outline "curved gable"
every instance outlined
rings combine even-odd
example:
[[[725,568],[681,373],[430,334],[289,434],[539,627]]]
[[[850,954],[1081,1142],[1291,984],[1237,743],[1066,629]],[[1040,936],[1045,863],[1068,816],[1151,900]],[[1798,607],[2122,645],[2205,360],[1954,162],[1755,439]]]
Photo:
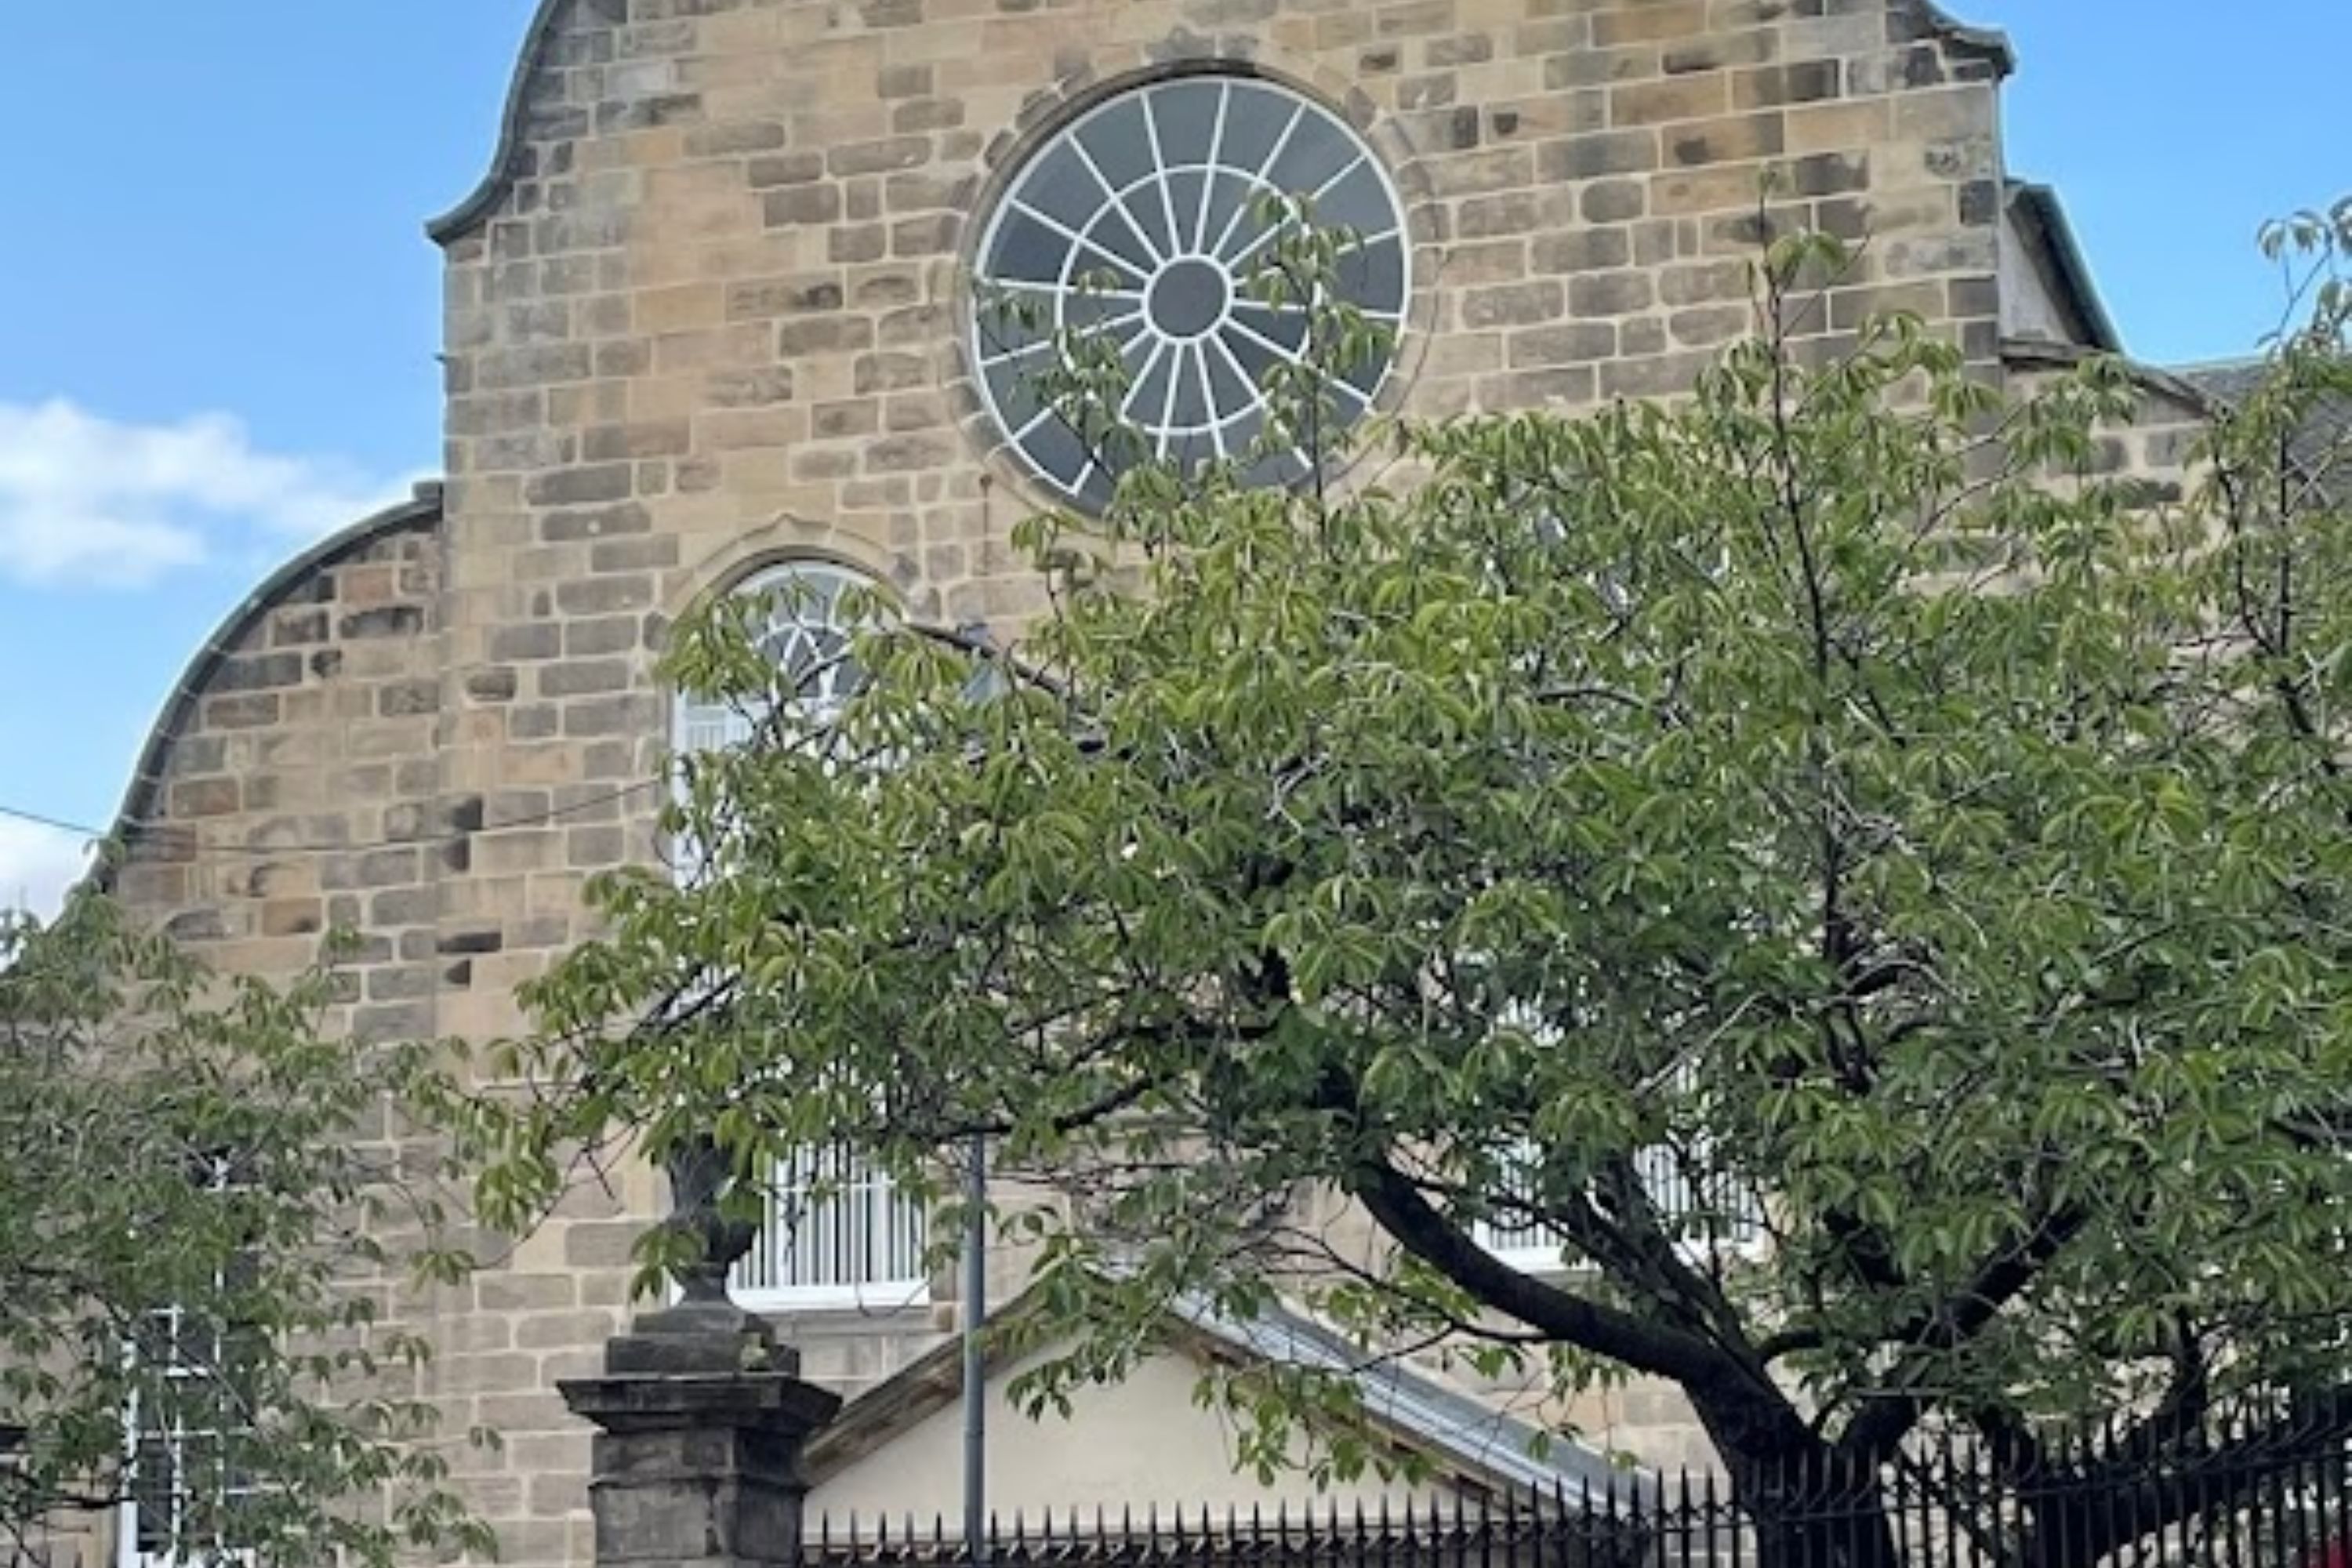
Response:
[[[625,0],[541,0],[524,37],[501,118],[498,142],[488,169],[472,192],[455,206],[426,223],[426,233],[436,243],[446,245],[465,237],[482,223],[524,174],[530,146],[537,137],[536,121],[561,115],[563,106],[561,90],[550,92],[543,102],[539,99],[570,24],[583,17],[593,25],[608,26],[625,19]],[[551,122],[544,128],[550,135],[558,128]]]
[[[305,952],[330,924],[354,925],[375,910],[328,907],[340,889],[423,886],[428,868],[415,850],[406,867],[370,853],[414,833],[410,821],[435,795],[441,652],[433,634],[438,608],[440,487],[420,486],[415,496],[331,536],[283,565],[224,619],[176,680],[144,744],[111,830],[123,857],[103,873],[110,889],[139,912],[180,939],[213,942],[255,938],[299,938]],[[251,956],[266,971],[292,952]]]
[[[437,535],[443,517],[440,486],[425,483],[412,500],[390,507],[331,535],[281,565],[225,618],[176,679],[141,751],[133,774],[111,827],[127,841],[160,818],[162,786],[170,769],[173,743],[187,732],[232,659],[257,648],[272,614],[293,605],[318,605],[332,597],[329,574],[337,567],[369,556],[383,544],[405,535]],[[409,616],[380,616],[385,630],[407,626]],[[243,684],[244,674],[236,673],[231,683]]]
[[[459,203],[425,225],[429,237],[445,246],[463,238],[478,228],[526,174],[532,142],[562,133],[564,115],[580,116],[584,110],[569,103],[553,77],[565,38],[596,37],[594,29],[626,20],[626,0],[541,0],[524,37],[508,95],[490,165],[476,187]],[[1995,74],[2005,78],[2015,67],[2015,54],[2007,35],[1997,29],[1962,23],[1935,0],[1885,0],[1890,15],[1908,15],[1918,37],[1938,39],[1956,51],[1989,61]]]

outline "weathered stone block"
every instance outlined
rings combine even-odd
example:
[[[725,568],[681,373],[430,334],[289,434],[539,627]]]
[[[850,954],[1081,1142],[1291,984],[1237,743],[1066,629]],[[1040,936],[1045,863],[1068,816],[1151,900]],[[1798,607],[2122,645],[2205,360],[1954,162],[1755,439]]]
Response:
[[[1543,183],[1582,180],[1599,176],[1650,171],[1659,166],[1658,132],[1643,129],[1577,135],[1543,144],[1537,149],[1537,178]]]
[[[1569,279],[1569,299],[1574,314],[1586,317],[1624,315],[1649,309],[1655,298],[1655,284],[1650,271],[1630,270],[1579,276]]]
[[[866,449],[865,465],[868,473],[898,473],[933,469],[950,459],[956,448],[950,437],[935,435],[908,435],[893,437],[871,443]]]
[[[763,203],[764,220],[772,229],[836,223],[842,216],[842,193],[836,185],[817,184],[793,184],[769,193]]]
[[[211,687],[217,691],[251,691],[300,685],[304,678],[304,659],[299,653],[274,653],[269,655],[234,657],[223,660],[212,676]]]
[[[439,703],[439,685],[436,679],[427,678],[393,682],[382,688],[377,691],[377,713],[385,718],[415,717],[436,712]]]
[[[1732,106],[1728,80],[1722,73],[1706,73],[1622,85],[1612,89],[1609,99],[1611,124],[1622,128],[1711,118],[1725,114]]]
[[[633,469],[625,462],[607,462],[577,468],[557,469],[532,476],[525,485],[525,499],[533,505],[571,505],[626,500],[633,490]]]
[[[1540,235],[1534,239],[1530,255],[1532,266],[1540,272],[1578,272],[1623,268],[1631,258],[1630,234],[1624,228],[1586,228]]]
[[[346,615],[338,623],[337,635],[347,641],[377,637],[413,637],[425,627],[425,613],[423,607],[413,605],[394,605]]]
[[[1707,25],[1706,0],[1652,0],[1630,9],[1607,10],[1592,17],[1592,40],[1601,47],[1685,38],[1704,34]]]
[[[929,136],[902,136],[837,146],[827,152],[827,170],[837,178],[914,169],[930,161],[934,145]]]
[[[1778,113],[1759,112],[1670,127],[1664,134],[1669,162],[1685,167],[1770,157],[1780,153],[1785,148],[1785,123]]]
[[[1586,223],[1612,224],[1640,216],[1646,211],[1646,184],[1639,179],[1616,178],[1597,180],[1584,185],[1580,199],[1580,213]]]
[[[1610,359],[1618,350],[1618,331],[1609,322],[1574,321],[1552,327],[1543,327],[1511,333],[1508,340],[1509,364],[1515,370],[1590,363]]]
[[[656,600],[651,578],[642,574],[602,577],[562,583],[556,588],[556,603],[566,616],[600,616],[624,611],[639,611],[652,607]]]
[[[870,349],[875,343],[876,323],[863,317],[837,316],[787,321],[778,328],[775,342],[778,355],[788,360],[829,353]]]
[[[234,777],[216,777],[184,781],[173,785],[170,794],[171,810],[174,816],[194,818],[229,815],[238,811],[241,802],[239,782]]]
[[[250,729],[276,724],[280,715],[279,697],[269,691],[212,697],[204,703],[203,721],[207,727],[218,730]]]
[[[1816,101],[1837,97],[1842,89],[1842,63],[1835,59],[1813,59],[1790,62],[1738,73],[1730,79],[1732,108],[1742,109],[1766,108]]]
[[[1468,329],[1531,324],[1557,318],[1565,307],[1566,296],[1559,281],[1543,279],[1470,290],[1463,296],[1460,324]]]
[[[632,678],[630,666],[625,659],[569,660],[546,666],[540,671],[538,686],[541,696],[554,699],[622,691],[629,688]]]

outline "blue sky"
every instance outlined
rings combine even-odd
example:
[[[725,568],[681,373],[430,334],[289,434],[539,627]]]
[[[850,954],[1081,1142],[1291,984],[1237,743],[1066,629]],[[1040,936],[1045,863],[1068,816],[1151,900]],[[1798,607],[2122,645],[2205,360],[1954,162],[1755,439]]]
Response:
[[[485,163],[530,0],[108,0],[83,5],[23,6],[9,25],[10,83],[0,114],[0,805],[86,824],[108,820],[151,717],[187,658],[269,566],[320,532],[397,494],[437,466],[438,260],[420,224],[467,191]],[[2006,100],[2012,171],[2060,185],[2127,344],[2141,356],[2169,363],[2242,353],[2276,320],[2278,287],[2251,246],[2263,217],[2352,192],[2339,73],[2352,52],[2352,0],[2250,0],[2219,12],[2206,0],[1951,0],[1956,14],[2011,31],[2024,65]],[[0,819],[0,901],[47,901],[76,863],[76,837]]]

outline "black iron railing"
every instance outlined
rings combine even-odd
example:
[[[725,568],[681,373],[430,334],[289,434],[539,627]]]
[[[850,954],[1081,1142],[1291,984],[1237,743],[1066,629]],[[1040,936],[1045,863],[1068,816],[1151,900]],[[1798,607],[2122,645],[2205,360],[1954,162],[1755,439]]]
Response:
[[[1628,1471],[1539,1495],[1475,1497],[1400,1482],[1384,1500],[1185,1510],[1112,1509],[997,1518],[988,1548],[991,1563],[1053,1568],[2352,1568],[2352,1427],[2250,1422],[2155,1447],[2123,1432],[1999,1449],[1962,1439],[1919,1446],[1886,1466],[1798,1465],[1738,1488],[1720,1473]],[[803,1568],[925,1568],[970,1561],[960,1526],[946,1519],[812,1518],[803,1542]]]

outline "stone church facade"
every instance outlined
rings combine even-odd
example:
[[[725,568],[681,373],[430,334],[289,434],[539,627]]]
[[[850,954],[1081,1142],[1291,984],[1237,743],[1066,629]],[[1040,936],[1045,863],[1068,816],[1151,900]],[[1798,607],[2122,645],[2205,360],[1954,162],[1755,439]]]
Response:
[[[678,716],[656,671],[668,626],[693,604],[775,567],[808,563],[876,582],[914,619],[1014,630],[1042,602],[1009,542],[1013,522],[1055,494],[1014,442],[977,363],[970,266],[1009,186],[1073,120],[1156,81],[1265,83],[1347,128],[1378,163],[1409,259],[1395,361],[1371,399],[1416,416],[1675,394],[1748,322],[1746,266],[1766,228],[1809,224],[1870,243],[1825,307],[1832,334],[1893,309],[1937,321],[1989,377],[2024,377],[2116,343],[2053,198],[2010,177],[1999,136],[2008,45],[1920,0],[547,0],[526,39],[500,144],[482,186],[432,229],[446,256],[446,479],[321,544],[264,583],[195,659],[158,724],[123,809],[121,894],[229,970],[282,975],[308,963],[330,927],[362,933],[339,1023],[366,1037],[494,1037],[518,1026],[511,991],[585,934],[583,886],[598,870],[648,858]],[[654,1177],[635,1172],[614,1192],[583,1195],[499,1266],[461,1288],[402,1300],[400,1317],[440,1347],[425,1377],[453,1428],[498,1427],[505,1449],[457,1461],[518,1568],[584,1563],[586,1440],[553,1385],[585,1372],[626,1312],[629,1246],[662,1205]],[[855,1396],[930,1356],[956,1321],[949,1280],[887,1300],[776,1296],[780,1331],[817,1381]],[[1696,1434],[1664,1397],[1636,1389],[1581,1415],[1592,1436],[1669,1463],[1695,1456]],[[2197,387],[2149,372],[2152,418],[2116,459],[2165,470],[2203,405]]]

